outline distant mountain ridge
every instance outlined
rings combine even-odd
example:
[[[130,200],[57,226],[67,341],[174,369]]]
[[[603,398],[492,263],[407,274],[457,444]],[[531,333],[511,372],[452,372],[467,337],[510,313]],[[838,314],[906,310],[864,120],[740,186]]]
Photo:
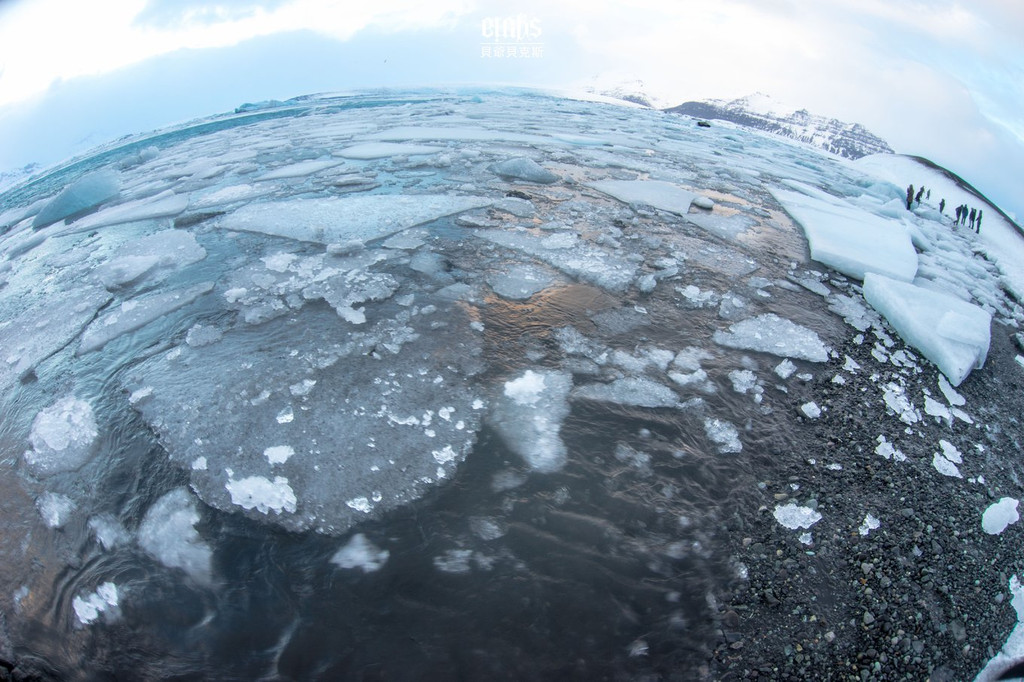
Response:
[[[663,111],[705,119],[718,119],[761,130],[809,144],[845,158],[856,159],[873,154],[895,152],[885,141],[857,123],[848,123],[832,118],[811,114],[805,109],[794,109],[780,105],[764,95],[757,93],[750,96],[729,101],[723,100],[689,101]]]

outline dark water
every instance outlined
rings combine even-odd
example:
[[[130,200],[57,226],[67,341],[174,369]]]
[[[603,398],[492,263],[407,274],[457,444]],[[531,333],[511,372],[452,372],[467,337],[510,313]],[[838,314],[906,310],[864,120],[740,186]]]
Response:
[[[203,505],[197,531],[214,548],[214,583],[201,584],[158,563],[129,541],[104,551],[88,526],[88,516],[108,515],[133,534],[146,510],[163,494],[188,482],[135,410],[124,410],[123,377],[135,364],[172,346],[196,320],[218,325],[222,311],[207,297],[107,345],[102,351],[75,359],[73,346],[57,352],[4,398],[0,445],[9,490],[0,502],[0,582],[3,586],[0,652],[47,677],[70,680],[553,679],[689,679],[697,677],[716,631],[716,595],[742,579],[742,570],[721,548],[742,496],[775,450],[792,440],[786,417],[771,403],[733,392],[727,372],[754,366],[766,377],[780,358],[716,349],[710,335],[723,326],[716,307],[689,306],[670,284],[662,284],[652,296],[612,295],[584,283],[560,283],[522,302],[490,296],[474,309],[484,326],[484,380],[497,386],[529,367],[557,367],[563,358],[553,331],[568,325],[614,349],[702,347],[714,356],[702,363],[717,391],[696,394],[705,404],[689,409],[647,409],[577,399],[560,432],[570,454],[566,467],[555,473],[531,473],[486,424],[457,476],[413,503],[353,529],[390,554],[379,572],[340,569],[329,560],[350,538],[290,533]],[[740,282],[752,273],[776,281],[805,256],[803,240],[783,215],[769,215],[732,244],[699,231],[647,225],[649,234],[691,252],[683,282],[711,292],[736,291],[749,301],[751,313],[768,309],[829,337],[836,324],[817,296],[774,285],[768,301]],[[51,477],[44,488],[91,502],[58,531],[45,527],[33,506],[44,487],[24,471],[20,459],[33,418],[65,386],[94,405],[101,436],[97,455],[79,471]],[[163,289],[211,278],[247,255],[234,239],[203,229],[200,215],[196,234],[209,254],[205,260],[159,284]],[[432,244],[456,271],[481,263],[499,270],[496,257],[445,218],[428,226]],[[118,585],[118,608],[87,627],[76,618],[72,600],[107,582]],[[739,426],[745,449],[739,454],[719,454],[709,442],[703,420],[710,414]],[[233,119],[144,141],[159,144],[245,122]],[[85,161],[99,165],[139,151],[131,146]],[[36,193],[65,182],[60,172],[23,190]],[[737,197],[718,195],[719,200],[750,205]]]

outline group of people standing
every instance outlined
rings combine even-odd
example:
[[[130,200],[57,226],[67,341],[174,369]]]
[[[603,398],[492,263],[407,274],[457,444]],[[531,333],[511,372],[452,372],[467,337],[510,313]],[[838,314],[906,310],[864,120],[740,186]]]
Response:
[[[980,230],[982,218],[982,209],[969,208],[966,203],[956,207],[953,225],[964,225],[969,223],[969,228],[980,234]],[[906,200],[907,210],[911,210],[914,204],[920,204],[923,198],[930,198],[930,190],[926,190],[923,186],[915,192],[914,186],[912,184],[907,187]],[[944,197],[939,203],[939,213],[943,214],[946,203]]]

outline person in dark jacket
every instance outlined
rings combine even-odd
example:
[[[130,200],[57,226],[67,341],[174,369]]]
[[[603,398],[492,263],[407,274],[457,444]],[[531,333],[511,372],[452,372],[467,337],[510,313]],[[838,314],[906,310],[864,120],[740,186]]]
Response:
[[[916,195],[915,202],[919,204],[920,204],[921,201],[925,191],[924,187],[921,187],[918,191]]]
[[[911,210],[914,196],[914,188],[912,184],[908,185],[906,199],[906,204],[907,210]]]
[[[975,224],[976,232],[980,235],[980,230],[982,218],[982,211],[983,210],[979,209],[977,215]]]
[[[955,216],[954,225],[959,225],[961,218],[963,207],[960,205],[958,205],[955,210]]]
[[[973,230],[975,226],[976,216],[976,209],[971,208],[969,212],[969,227]]]
[[[945,204],[945,200],[944,198],[940,200],[939,207],[940,215],[944,210]]]

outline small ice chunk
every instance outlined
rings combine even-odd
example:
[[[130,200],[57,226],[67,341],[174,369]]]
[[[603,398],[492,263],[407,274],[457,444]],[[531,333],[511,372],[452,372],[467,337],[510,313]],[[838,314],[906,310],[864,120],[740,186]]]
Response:
[[[966,404],[966,399],[954,389],[944,375],[940,374],[938,378],[938,383],[940,390],[950,406],[962,406]]]
[[[434,557],[433,562],[436,568],[441,571],[446,573],[461,574],[469,573],[471,569],[470,562],[473,556],[473,550],[465,550],[451,549],[438,556]]]
[[[551,184],[559,181],[560,177],[544,168],[528,157],[516,157],[491,165],[490,170],[503,178],[523,180],[543,184]]]
[[[737,453],[742,451],[742,443],[739,438],[739,433],[735,426],[727,421],[715,418],[707,418],[704,422],[705,432],[707,436],[717,447],[719,452],[724,454],[731,453]]]
[[[982,516],[982,523],[983,529],[987,534],[994,535],[1000,534],[1009,526],[1019,521],[1018,500],[1010,497],[1002,497],[996,502],[987,507]]]
[[[952,444],[944,439],[940,439],[939,443],[943,456],[950,461],[956,464],[960,464],[963,462],[962,453]]]
[[[822,410],[814,401],[803,404],[800,408],[801,413],[806,417],[810,419],[816,419],[820,417]]]
[[[186,488],[177,488],[165,494],[150,507],[139,526],[138,543],[141,548],[161,563],[170,568],[179,568],[198,582],[206,584],[210,582],[212,574],[212,549],[200,536],[194,525],[201,521],[195,499]]]
[[[629,377],[615,380],[607,384],[592,384],[579,387],[573,391],[573,398],[599,401],[631,406],[652,408],[667,407],[677,407],[679,403],[678,396],[669,388],[655,381],[643,378]]]
[[[800,535],[797,539],[803,544],[809,546],[813,544],[813,537],[811,532],[807,532]]]
[[[815,510],[809,507],[799,506],[794,502],[790,502],[784,506],[777,505],[774,511],[774,516],[778,523],[789,529],[809,528],[822,519],[822,515]]]
[[[714,341],[722,346],[765,352],[784,357],[788,356],[815,362],[824,362],[828,360],[828,349],[815,332],[774,314],[770,313],[746,319],[732,325],[728,332],[716,331],[713,336]]]
[[[66,396],[38,413],[33,422],[29,439],[31,448],[24,453],[25,462],[36,475],[46,476],[61,472],[72,471],[82,466],[91,457],[93,445],[98,435],[98,430],[91,404],[72,396]]]
[[[116,585],[110,582],[105,582],[97,587],[96,591],[91,594],[76,596],[71,603],[78,619],[81,624],[89,624],[98,619],[100,615],[109,611],[118,606],[119,602],[119,597]]]
[[[104,549],[109,550],[126,543],[130,540],[130,536],[121,524],[113,515],[107,514],[100,514],[100,515],[90,518],[88,524],[89,528]]]
[[[880,524],[880,520],[872,515],[871,513],[867,513],[863,521],[858,530],[860,535],[864,536],[868,535],[870,531],[879,528]]]
[[[210,345],[222,339],[223,333],[219,328],[209,325],[195,324],[189,330],[186,335],[186,343],[191,347],[195,348]]]
[[[784,380],[789,379],[797,370],[796,365],[790,360],[786,358],[775,367],[774,370],[775,374]]]
[[[880,435],[877,439],[878,444],[875,449],[875,453],[887,459],[891,459],[897,462],[901,462],[906,460],[906,456],[904,453],[887,441],[884,435]]]
[[[920,414],[907,395],[904,387],[894,382],[891,382],[886,385],[883,395],[884,402],[899,418],[903,422],[911,426],[921,420]]]
[[[930,395],[925,396],[924,410],[927,415],[937,417],[948,423],[952,423],[953,417],[951,410],[944,404],[934,399]]]
[[[42,494],[36,501],[37,508],[41,516],[48,527],[56,529],[65,526],[76,506],[73,500],[65,495],[47,491]]]
[[[734,391],[741,394],[746,394],[757,386],[757,377],[753,371],[744,369],[746,370],[736,370],[730,371],[728,375],[733,387]]]
[[[285,512],[295,513],[297,500],[287,478],[279,476],[275,477],[273,481],[261,476],[252,476],[237,480],[230,478],[225,486],[231,497],[232,503],[238,505],[247,510],[255,509],[266,515],[272,510],[276,515]]]
[[[469,518],[469,525],[472,532],[478,537],[486,541],[494,540],[504,536],[507,530],[504,524],[494,518],[488,517],[475,516]]]
[[[263,454],[267,459],[270,464],[284,464],[289,458],[295,454],[294,449],[288,445],[280,445],[278,446],[272,446],[265,449]]]
[[[365,573],[375,572],[381,569],[387,561],[390,555],[390,551],[382,549],[367,539],[363,533],[357,533],[331,557],[330,562],[343,569],[360,569]]]
[[[932,465],[938,472],[946,476],[958,478],[964,478],[955,464],[941,454],[936,452],[933,455]]]
[[[520,376],[505,383],[502,397],[495,401],[491,417],[492,423],[507,446],[518,455],[533,469],[545,472],[556,471],[564,465],[567,457],[567,450],[560,436],[562,422],[569,412],[567,398],[572,388],[572,376],[567,373],[544,370],[528,370]]]
[[[526,300],[538,292],[552,285],[554,278],[549,272],[541,268],[525,264],[516,264],[506,269],[488,274],[487,281],[496,294],[504,298],[514,300]]]

